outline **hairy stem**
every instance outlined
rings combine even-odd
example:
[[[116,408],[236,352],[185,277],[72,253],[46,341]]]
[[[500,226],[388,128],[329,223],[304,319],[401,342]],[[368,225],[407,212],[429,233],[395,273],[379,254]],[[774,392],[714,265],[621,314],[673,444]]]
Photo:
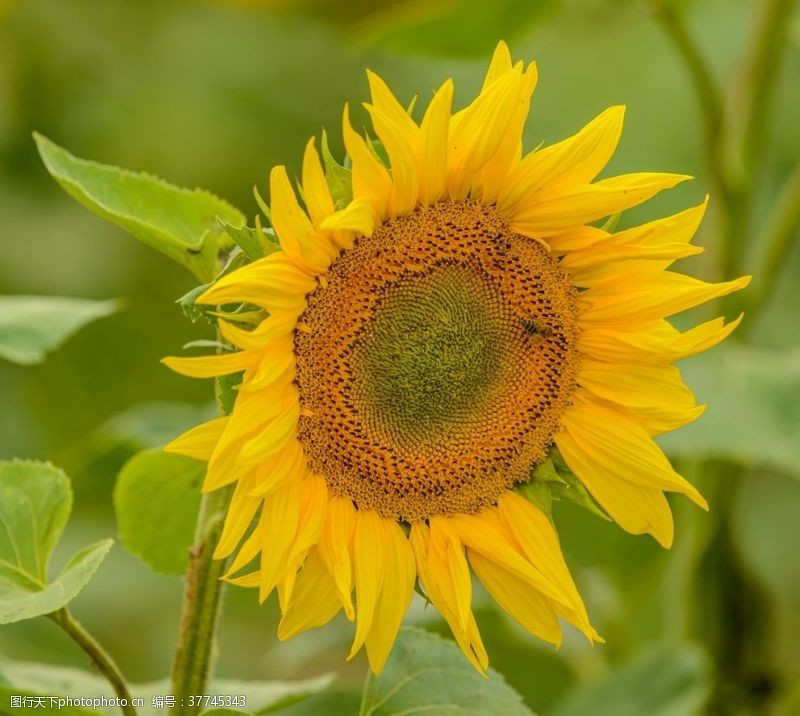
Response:
[[[220,536],[230,493],[230,489],[222,489],[203,496],[199,513],[194,544],[189,553],[189,562],[185,576],[184,600],[178,639],[172,670],[172,689],[177,701],[172,714],[189,716],[199,711],[199,704],[190,704],[189,696],[208,693],[207,686],[211,671],[214,643],[220,608],[223,583],[220,579],[225,572],[227,560],[214,560],[213,553]]]
[[[227,569],[228,559],[214,559],[214,551],[222,533],[225,515],[233,489],[231,485],[202,496],[193,545],[189,553],[189,560],[186,572],[182,613],[172,671],[172,690],[177,702],[171,713],[178,716],[191,716],[199,712],[201,705],[191,703],[190,696],[208,694],[207,685],[212,672],[217,626],[221,609],[221,600],[224,584],[221,579]],[[229,414],[232,409],[238,375],[219,377],[215,382],[215,397],[220,414]]]
[[[108,680],[117,696],[127,704],[119,707],[125,716],[137,716],[137,712],[132,703],[132,698],[120,669],[111,657],[99,643],[71,614],[65,607],[47,616],[56,624],[89,656],[94,667]]]

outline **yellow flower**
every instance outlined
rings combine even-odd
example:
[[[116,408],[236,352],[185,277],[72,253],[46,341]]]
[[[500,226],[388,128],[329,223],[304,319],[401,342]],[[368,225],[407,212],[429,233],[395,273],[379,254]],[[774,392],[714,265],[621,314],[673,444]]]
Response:
[[[328,622],[341,609],[356,626],[350,657],[365,644],[372,671],[381,672],[417,582],[450,626],[464,654],[483,673],[489,664],[471,609],[471,569],[497,602],[530,632],[557,645],[561,641],[560,617],[599,641],[562,556],[555,530],[544,513],[513,490],[554,447],[602,507],[628,532],[652,534],[665,547],[673,540],[672,516],[663,491],[681,492],[704,508],[704,498],[674,470],[651,437],[693,421],[702,412],[672,362],[715,345],[737,326],[720,318],[680,333],[664,318],[746,286],[748,277],[713,285],[667,270],[675,260],[701,251],[689,243],[706,205],[612,234],[590,223],[638,204],[689,177],[660,173],[635,173],[594,181],[616,149],[624,108],[612,106],[570,139],[521,155],[521,136],[537,77],[535,65],[512,64],[507,45],[498,45],[478,99],[452,114],[453,82],[444,82],[417,123],[378,76],[368,73],[372,102],[366,106],[389,166],[343,113],[344,142],[352,164],[352,201],[337,207],[312,140],[306,145],[299,202],[283,166],[272,169],[270,217],[281,249],[221,278],[198,299],[207,305],[247,303],[265,310],[265,317],[253,330],[220,318],[221,336],[239,350],[215,356],[164,359],[178,373],[201,378],[244,372],[232,414],[200,425],[171,443],[169,450],[209,461],[205,491],[236,484],[216,557],[234,556],[226,580],[258,589],[262,601],[277,587],[282,613],[280,639]]]

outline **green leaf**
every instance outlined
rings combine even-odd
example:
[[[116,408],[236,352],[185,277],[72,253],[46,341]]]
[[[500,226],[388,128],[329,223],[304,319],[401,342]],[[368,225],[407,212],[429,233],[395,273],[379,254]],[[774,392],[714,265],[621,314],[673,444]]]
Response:
[[[188,551],[192,544],[200,501],[200,488],[206,469],[206,463],[179,455],[166,453],[159,449],[149,449],[137,454],[125,464],[119,474],[114,492],[114,502],[121,540],[126,548],[158,572],[168,574],[181,574],[186,567]]]
[[[0,582],[0,624],[12,623],[55,612],[70,602],[86,585],[95,573],[113,544],[113,540],[105,539],[83,548],[73,555],[57,578],[40,589],[25,588],[16,583]]]
[[[742,463],[768,466],[790,475],[800,475],[800,401],[796,398],[800,392],[800,349],[768,350],[732,343],[728,343],[714,350],[686,361],[680,366],[686,383],[697,391],[698,401],[708,403],[707,411],[695,423],[659,437],[658,442],[673,456],[712,456]]]
[[[702,708],[710,693],[712,684],[708,660],[704,652],[697,647],[686,645],[678,647],[663,647],[641,657],[629,664],[613,670],[603,679],[574,691],[556,708],[553,716],[640,716],[683,716],[700,713]]]
[[[119,310],[120,304],[115,300],[99,301],[78,298],[18,295],[14,296],[0,296],[0,356],[19,364],[28,365],[42,362],[47,352],[56,349],[71,335],[90,322],[109,315]]]
[[[233,225],[219,218],[219,223],[224,230],[252,262],[279,250],[279,244],[270,236],[261,230],[244,225],[239,227]]]
[[[104,540],[79,550],[67,563],[59,576],[53,582],[47,583],[47,568],[51,554],[62,533],[71,509],[72,496],[68,479],[61,471],[49,464],[16,460],[0,463],[0,623],[11,623],[54,612],[66,605],[80,592],[97,570],[112,544],[112,540]]]
[[[34,695],[60,696],[113,697],[114,693],[105,679],[82,669],[30,662],[18,662],[0,658],[0,699],[5,686],[9,686],[9,693],[24,693]],[[205,713],[234,714],[252,713],[260,715],[278,711],[324,690],[332,683],[334,677],[328,673],[301,681],[246,681],[227,679],[213,679],[203,696],[243,696],[246,703],[245,710],[225,708],[215,708]],[[153,706],[153,697],[171,694],[170,680],[164,679],[145,683],[129,685],[132,697],[144,699],[144,706],[137,709],[140,716],[165,716],[167,710]],[[118,716],[120,709],[100,707],[92,712],[97,716]],[[4,713],[0,702],[0,714]]]
[[[456,0],[452,2],[422,2],[418,0],[391,6],[374,14],[358,26],[358,38],[381,47],[412,53],[435,54],[460,56],[491,53],[499,37],[509,41],[523,33],[554,5],[554,0],[530,0],[522,4],[517,0],[495,0],[489,3],[478,0]]]
[[[202,404],[182,402],[154,401],[135,404],[108,419],[91,433],[88,440],[90,453],[101,453],[122,445],[136,451],[163,445],[198,423],[212,419],[216,414],[216,409],[211,401]]]
[[[488,679],[483,678],[466,659],[454,643],[439,636],[416,628],[402,628],[381,676],[368,674],[359,716],[388,716],[423,712],[432,716],[439,714],[462,714],[466,716],[531,716],[532,712],[523,704],[519,695],[507,685],[500,674],[490,670]]]
[[[323,129],[321,143],[321,153],[327,181],[331,194],[336,209],[341,209],[348,205],[352,200],[352,171],[338,163],[330,151],[327,138],[327,134]]]
[[[67,193],[95,213],[126,230],[141,241],[186,267],[201,281],[210,281],[217,272],[216,261],[220,240],[224,233],[217,221],[217,217],[233,225],[244,225],[245,216],[228,203],[206,191],[180,188],[153,176],[77,158],[42,135],[35,133],[34,137],[45,167]]]
[[[546,459],[534,467],[529,481],[518,485],[515,489],[520,494],[538,507],[551,517],[552,500],[564,500],[572,502],[589,511],[605,520],[611,521],[603,509],[599,506],[581,482],[568,468],[557,448],[553,447]]]

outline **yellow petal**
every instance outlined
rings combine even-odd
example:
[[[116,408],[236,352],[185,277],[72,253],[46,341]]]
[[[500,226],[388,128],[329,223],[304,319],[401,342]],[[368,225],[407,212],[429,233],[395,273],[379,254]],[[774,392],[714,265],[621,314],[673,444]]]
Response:
[[[388,171],[373,154],[367,146],[364,139],[354,131],[350,123],[348,107],[345,105],[343,116],[343,134],[345,147],[352,163],[352,178],[354,199],[362,198],[369,201],[373,211],[373,216],[376,223],[384,218],[387,212],[392,188],[392,181]]]
[[[302,303],[273,313],[253,330],[245,330],[237,327],[228,321],[219,318],[217,325],[224,340],[244,350],[256,351],[262,351],[273,341],[277,338],[291,334],[296,327],[297,319],[306,304]]]
[[[463,545],[458,535],[450,523],[450,518],[432,517],[430,521],[430,539],[428,555],[429,580],[436,584],[436,591],[440,594],[456,618],[456,624],[462,635],[466,635],[471,609],[472,585]]]
[[[564,427],[581,447],[582,453],[600,472],[643,486],[679,492],[686,495],[702,508],[707,509],[707,504],[697,490],[674,470],[663,452],[641,426],[612,409],[599,404],[584,394],[576,394],[575,406],[564,414],[562,419]]]
[[[300,410],[299,402],[293,401],[285,407],[285,409],[243,445],[237,458],[245,464],[251,464],[273,455],[281,450],[296,433]]]
[[[371,116],[374,128],[388,155],[391,169],[392,186],[389,199],[388,211],[391,216],[398,216],[410,213],[417,203],[419,182],[414,146],[416,142],[416,133],[411,134],[403,131],[383,112],[378,108],[370,105],[365,105]]]
[[[334,256],[333,248],[323,235],[316,231],[310,219],[298,202],[284,166],[275,166],[270,173],[270,193],[271,197],[270,214],[271,220],[283,250],[298,268],[308,273],[317,274],[324,272],[330,264]]]
[[[737,318],[726,325],[724,318],[717,318],[704,323],[677,335],[671,343],[669,347],[675,358],[687,357],[709,349],[723,340],[734,331],[744,317],[741,313]]]
[[[416,577],[416,571],[413,552],[405,535],[398,523],[387,523],[384,533],[384,544],[374,546],[384,552],[386,561],[383,585],[371,628],[366,638],[365,645],[371,669],[377,675],[381,673],[396,638],[397,633],[410,604]]]
[[[506,527],[515,537],[527,559],[554,583],[558,585],[569,598],[574,617],[569,619],[578,627],[587,632],[591,630],[586,610],[562,554],[557,534],[552,524],[542,512],[530,502],[513,492],[508,492],[499,499],[498,511]]]
[[[261,503],[261,498],[248,496],[249,485],[247,480],[240,480],[237,484],[226,514],[222,533],[214,553],[214,559],[222,559],[231,554],[238,545],[245,532],[251,523]]]
[[[595,245],[601,241],[607,240],[610,235],[605,231],[599,228],[587,225],[577,227],[567,232],[559,234],[555,236],[548,237],[548,242],[554,251],[560,253],[565,253],[586,248]]]
[[[294,370],[295,361],[293,335],[279,337],[267,345],[260,354],[260,360],[253,375],[243,384],[242,390],[251,392],[264,389],[272,385],[288,372]]]
[[[419,130],[409,113],[397,99],[382,78],[368,69],[367,74],[373,106],[383,114],[387,120],[394,125],[399,133],[412,146]]]
[[[471,105],[451,119],[448,158],[448,190],[451,199],[462,200],[467,196],[472,179],[494,156],[502,144],[508,140],[509,121],[514,115],[514,107],[519,101],[521,90],[524,83],[520,66],[516,66],[493,82],[476,99]]]
[[[353,567],[351,555],[353,535],[356,518],[356,512],[350,499],[342,497],[335,497],[330,500],[319,544],[320,554],[328,570],[333,577],[339,597],[348,619],[352,622],[355,617],[352,599],[353,579]]]
[[[428,562],[430,542],[430,530],[424,523],[416,523],[412,525],[409,540],[414,553],[416,566],[420,581],[431,602],[449,625],[459,647],[467,658],[480,673],[485,676],[488,668],[488,656],[481,640],[478,628],[473,615],[470,610],[466,633],[461,630],[457,617],[442,594],[438,591],[438,583],[432,577]]]
[[[174,439],[163,448],[165,452],[176,453],[208,462],[224,430],[229,418],[225,416],[202,423],[196,426]]]
[[[305,630],[326,624],[334,617],[341,607],[333,580],[325,567],[317,549],[312,547],[298,576],[291,602],[283,615],[278,628],[278,638],[284,641]]]
[[[489,519],[488,510],[478,515],[455,515],[449,519],[452,525],[465,545],[525,581],[550,599],[567,607],[571,606],[571,596],[540,570],[537,565],[530,562],[517,552],[501,529]]]
[[[622,528],[633,534],[651,533],[662,546],[669,548],[673,542],[674,529],[672,517],[668,502],[660,489],[644,487],[617,476],[600,465],[596,465],[590,455],[586,451],[586,445],[577,441],[569,431],[562,431],[556,435],[554,439],[568,466],[578,477],[597,501]]]
[[[512,212],[506,212],[511,230],[533,238],[550,236],[625,210],[644,202],[658,193],[690,178],[683,175],[660,173],[635,173],[610,178],[591,184],[576,184],[568,182],[551,185],[522,199]]]
[[[303,198],[310,217],[314,225],[319,228],[323,221],[334,212],[334,204],[315,144],[313,136],[307,143],[304,155],[302,173]]]
[[[256,498],[267,494],[276,488],[286,479],[300,479],[305,472],[305,456],[301,444],[296,440],[291,440],[271,459],[257,465],[254,471],[256,478],[248,494]]]
[[[239,351],[240,352],[191,357],[165,357],[160,361],[172,370],[185,376],[197,378],[207,378],[228,375],[248,369],[255,364],[259,356],[251,352]]]
[[[352,658],[362,646],[372,625],[378,599],[384,581],[385,555],[379,547],[384,544],[384,520],[373,511],[357,510],[353,544],[354,578],[357,603],[355,636],[348,658]]]
[[[549,601],[536,591],[531,589],[528,583],[476,552],[468,550],[469,560],[477,576],[494,600],[510,615],[532,634],[557,646],[561,645],[562,635],[561,628],[556,614]]]
[[[303,303],[306,295],[317,286],[314,278],[300,270],[285,252],[277,252],[253,262],[224,276],[218,280],[197,299],[198,303],[217,305],[228,303],[243,302],[253,303],[264,308],[271,313]]]
[[[707,207],[707,201],[698,206],[671,216],[611,235],[606,241],[596,243],[586,249],[570,252],[562,258],[561,265],[573,273],[579,268],[590,269],[597,265],[613,261],[640,260],[671,262],[675,260],[700,253],[704,250],[689,243],[700,223]],[[592,285],[585,282],[580,285]]]
[[[522,135],[529,111],[531,99],[538,77],[536,64],[532,62],[523,74],[516,103],[512,107],[502,141],[493,157],[472,181],[472,195],[487,204],[495,204],[500,193],[507,185],[509,172],[519,164],[522,150]]]
[[[624,364],[613,363],[583,358],[578,375],[578,383],[593,394],[612,402],[631,407],[650,407],[664,405],[686,408],[695,406],[694,395],[681,379],[680,371],[674,366],[656,362]]]
[[[250,471],[258,461],[258,445],[251,445],[250,449],[256,456],[255,460],[244,460],[242,448],[257,435],[264,435],[269,442],[267,453],[271,455],[280,450],[282,445],[276,445],[271,434],[283,424],[275,421],[280,414],[290,410],[296,410],[296,414],[300,414],[297,405],[297,389],[295,385],[288,383],[279,387],[273,386],[265,391],[239,394],[234,410],[211,457],[203,490],[210,491],[236,480],[243,474]]]
[[[417,157],[420,182],[419,199],[420,203],[427,206],[436,202],[443,196],[446,190],[448,155],[448,134],[454,87],[452,80],[447,80],[435,94],[427,109],[422,121],[418,140]]]
[[[299,520],[300,480],[289,480],[265,498],[258,527],[261,544],[261,556],[259,580],[259,601],[263,603],[275,586],[294,538]]]
[[[354,200],[341,210],[332,214],[322,222],[321,228],[325,230],[338,231],[349,231],[354,232],[358,235],[371,236],[374,230],[375,222],[371,203],[363,198]]]
[[[575,135],[561,142],[529,153],[514,170],[499,195],[498,208],[503,212],[513,216],[516,207],[530,201],[535,193],[550,184],[585,184],[593,180],[605,166],[615,151],[621,133],[625,107],[613,106],[603,112]]]
[[[512,62],[510,52],[507,44],[501,40],[497,44],[485,78],[481,92],[486,91],[489,86],[501,76],[505,74],[512,69]]]
[[[707,283],[691,277],[676,273],[664,271],[650,274],[634,273],[620,276],[589,289],[581,294],[580,300],[586,307],[578,319],[582,325],[625,322],[629,325],[637,323],[643,323],[666,317],[744,288],[750,283],[750,276],[744,276],[732,281],[717,283]]]
[[[298,570],[303,563],[310,548],[318,542],[326,510],[328,499],[328,493],[325,479],[320,475],[311,472],[303,481],[300,490],[300,506],[298,526],[292,545],[287,555],[284,568],[285,572],[284,580],[279,595],[282,612],[286,609],[292,598]]]

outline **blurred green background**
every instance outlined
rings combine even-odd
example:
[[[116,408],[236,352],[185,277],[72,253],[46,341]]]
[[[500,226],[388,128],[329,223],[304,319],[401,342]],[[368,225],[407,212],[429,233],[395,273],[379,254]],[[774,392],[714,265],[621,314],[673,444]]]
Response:
[[[646,170],[686,172],[698,177],[624,216],[626,224],[657,217],[699,202],[709,189],[700,116],[685,67],[645,3],[622,0],[395,2],[194,2],[179,0],[0,0],[0,294],[42,294],[125,299],[126,310],[89,326],[39,366],[24,368],[0,361],[0,460],[16,456],[53,460],[71,475],[77,504],[60,553],[116,532],[111,497],[116,472],[140,448],[163,443],[209,411],[211,384],[174,376],[158,362],[192,339],[210,337],[211,327],[187,322],[173,301],[195,285],[189,274],[79,207],[46,175],[30,136],[34,128],[80,156],[154,173],[180,185],[206,187],[254,215],[253,184],[265,188],[268,168],[283,163],[295,174],[306,139],[327,126],[334,151],[342,150],[339,129],[342,105],[366,100],[365,66],[380,72],[403,102],[418,93],[423,104],[443,79],[454,76],[460,105],[473,96],[497,39],[508,40],[515,58],[536,59],[541,73],[526,134],[527,148],[566,137],[610,104],[628,105],[622,144],[606,173]],[[573,631],[558,652],[527,636],[478,592],[474,603],[492,661],[537,713],[558,715],[800,714],[800,253],[795,248],[785,261],[770,299],[744,336],[704,357],[686,361],[687,381],[711,407],[702,419],[664,442],[685,473],[711,497],[710,515],[676,499],[676,547],[666,553],[649,538],[631,536],[571,505],[557,505],[555,515],[565,550],[596,626],[608,644],[591,648]],[[278,607],[272,601],[260,608],[250,590],[231,589],[226,596],[217,672],[236,678],[298,678],[332,670],[338,675],[333,694],[317,697],[287,713],[356,713],[365,667],[363,658],[344,664],[350,628],[343,620],[280,645],[274,638]],[[181,578],[157,575],[118,545],[72,608],[136,682],[160,678],[169,670],[181,595]],[[800,22],[795,12],[775,88],[746,252],[745,272],[757,274],[763,248],[756,239],[783,180],[800,158]],[[735,70],[745,51],[758,4],[735,0],[680,2],[691,31],[720,81]],[[51,623],[41,619],[1,629],[0,650],[13,658],[83,665],[83,656]],[[714,279],[720,244],[712,211],[697,239],[709,251],[679,268]],[[435,614],[415,602],[408,620],[440,630]]]

